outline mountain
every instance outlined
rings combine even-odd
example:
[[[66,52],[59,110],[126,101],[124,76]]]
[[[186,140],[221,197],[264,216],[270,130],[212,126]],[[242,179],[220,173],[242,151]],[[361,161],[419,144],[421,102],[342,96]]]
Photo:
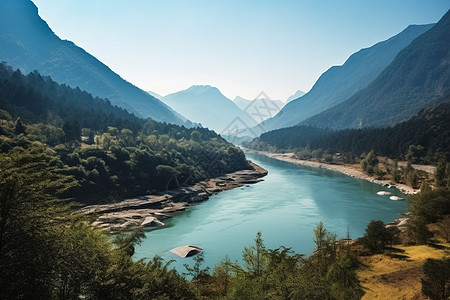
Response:
[[[23,73],[28,73],[37,69],[42,75],[51,76],[54,81],[85,90],[96,96],[109,99],[113,105],[117,105],[141,117],[149,117],[157,121],[162,121],[179,124],[185,123],[179,117],[162,102],[126,81],[97,59],[70,41],[62,40],[52,31],[45,21],[40,18],[37,7],[30,0],[1,0],[0,5],[0,61],[4,61],[13,67],[20,68]]]
[[[306,94],[306,93],[300,90],[299,90],[294,94],[292,95],[287,98],[286,103],[292,102],[291,101],[301,97]]]
[[[250,100],[243,98],[237,95],[233,101],[241,109],[245,112],[254,118],[258,123],[276,115],[282,108],[286,104],[279,100],[274,100],[266,98],[261,98]]]
[[[279,128],[293,126],[308,118],[313,116],[344,101],[365,87],[379,75],[394,59],[399,52],[411,43],[414,39],[430,29],[433,25],[411,25],[397,35],[385,41],[376,44],[369,48],[362,49],[350,56],[342,66],[333,66],[322,74],[310,91],[299,99],[294,100],[290,102],[273,118],[267,120],[261,125],[266,131]]]
[[[425,107],[436,105],[445,100],[450,93],[450,9],[435,26],[415,40],[398,54],[394,61],[367,87],[344,102],[324,112],[305,121],[304,124],[322,127],[345,128],[380,127],[394,124],[405,120],[416,114]]]
[[[158,99],[162,99],[163,97],[163,96],[159,94],[152,91],[147,91],[147,93],[154,97]]]
[[[237,122],[242,125],[239,128],[243,129],[248,126],[254,126],[256,123],[232,101],[224,96],[217,88],[206,85],[195,85],[185,90],[170,94],[162,98],[165,103],[188,118],[193,122],[200,123],[204,126],[214,130],[219,133],[223,133],[238,124]]]

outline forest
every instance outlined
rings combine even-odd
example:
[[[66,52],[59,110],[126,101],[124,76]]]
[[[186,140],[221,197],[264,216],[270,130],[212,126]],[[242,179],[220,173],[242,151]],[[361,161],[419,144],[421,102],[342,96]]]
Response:
[[[202,180],[249,167],[242,151],[212,131],[204,128],[191,128],[141,119],[120,108],[111,105],[109,101],[92,97],[89,93],[63,85],[57,84],[48,77],[43,77],[36,71],[24,76],[19,70],[14,70],[4,63],[0,65],[0,149],[2,153],[8,153],[18,148],[26,149],[37,144],[43,145],[54,157],[51,163],[58,166],[63,173],[74,177],[79,184],[67,191],[64,195],[86,204],[113,201],[123,198],[190,185]]]

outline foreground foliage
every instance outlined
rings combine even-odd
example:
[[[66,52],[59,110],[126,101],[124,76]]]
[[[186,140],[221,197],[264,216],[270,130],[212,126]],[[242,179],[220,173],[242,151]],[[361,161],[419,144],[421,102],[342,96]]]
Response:
[[[422,281],[422,292],[432,300],[447,299],[450,295],[450,258],[439,260],[429,259],[425,262],[424,267],[424,271],[425,277]]]
[[[244,249],[242,257],[243,265],[238,264],[226,259],[216,266],[211,274],[202,272],[192,279],[195,283],[197,296],[202,299],[359,299],[365,294],[356,275],[357,259],[344,251],[345,246],[338,246],[336,242],[336,236],[325,229],[322,223],[319,223],[315,231],[315,239],[316,247],[313,254],[307,258],[300,254],[296,254],[289,248],[282,247],[275,249],[267,249],[264,244],[261,233],[257,234],[254,245]]]

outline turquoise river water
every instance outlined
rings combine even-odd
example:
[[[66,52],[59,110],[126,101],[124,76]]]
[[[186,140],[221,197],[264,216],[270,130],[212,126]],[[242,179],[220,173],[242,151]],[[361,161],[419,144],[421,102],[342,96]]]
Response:
[[[244,247],[252,245],[257,232],[261,231],[266,247],[275,248],[282,246],[291,247],[296,253],[311,254],[314,248],[313,231],[318,222],[322,221],[327,229],[337,234],[339,238],[345,237],[348,230],[352,238],[361,237],[370,220],[381,220],[385,222],[391,222],[407,210],[408,201],[391,201],[388,196],[377,196],[376,191],[386,190],[397,196],[403,196],[399,190],[385,188],[367,181],[353,178],[327,169],[307,167],[277,160],[263,155],[247,152],[246,157],[269,171],[263,182],[223,192],[213,196],[209,200],[192,206],[184,212],[177,213],[174,217],[165,221],[166,226],[146,232],[146,239],[136,248],[135,259],[152,257],[158,255],[167,260],[175,260],[171,265],[180,271],[185,271],[183,264],[192,264],[192,258],[180,258],[168,251],[178,246],[188,244],[196,245],[204,249],[205,266],[213,267],[227,256],[233,261],[240,261]]]

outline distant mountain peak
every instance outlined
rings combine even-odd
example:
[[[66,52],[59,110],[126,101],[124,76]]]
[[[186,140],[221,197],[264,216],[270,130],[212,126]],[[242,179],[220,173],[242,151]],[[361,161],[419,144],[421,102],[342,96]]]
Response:
[[[160,100],[164,97],[163,96],[159,94],[152,91],[147,91],[147,93],[156,98]]]
[[[199,95],[203,95],[206,94],[212,96],[218,96],[225,97],[217,87],[214,87],[210,85],[194,85],[183,91],[180,92],[182,92]]]
[[[170,94],[162,98],[165,103],[194,122],[200,123],[204,126],[214,130],[219,133],[223,133],[237,118],[242,121],[251,126],[256,125],[235,103],[222,94],[218,88],[208,85],[194,85],[185,90]]]
[[[217,88],[210,85],[194,85],[190,87],[186,90],[200,92],[210,91],[215,90],[213,91],[218,91],[220,92]]]
[[[205,89],[216,88],[211,86],[211,85],[193,85],[189,88],[187,89]]]
[[[289,102],[298,98],[301,97],[306,94],[306,93],[300,90],[297,90],[295,93],[287,98],[286,103],[290,103]]]

